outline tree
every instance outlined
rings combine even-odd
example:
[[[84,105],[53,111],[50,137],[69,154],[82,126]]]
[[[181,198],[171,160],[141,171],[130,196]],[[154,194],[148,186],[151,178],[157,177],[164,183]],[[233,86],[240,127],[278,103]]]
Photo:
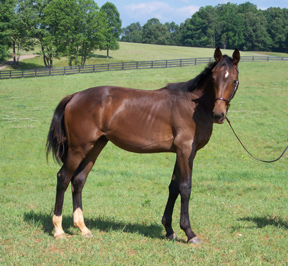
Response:
[[[264,16],[262,12],[260,10],[255,13],[256,12],[247,12],[243,14],[244,20],[244,25],[245,29],[244,33],[245,45],[243,45],[243,50],[257,51],[258,50],[262,51],[265,50],[269,50],[269,49],[271,45],[271,38],[270,38],[268,33],[267,32],[267,21]]]
[[[108,24],[104,13],[99,11],[97,4],[92,0],[69,0],[65,1],[59,0],[52,0],[44,9],[43,21],[44,29],[42,32],[42,42],[51,55],[57,57],[60,55],[69,56],[69,65],[72,66],[73,62],[76,66],[80,60],[81,66],[85,64],[87,58],[92,51],[100,48],[105,38],[104,34]]]
[[[288,52],[288,48],[287,44],[288,40],[288,9],[272,8],[270,8],[266,10],[265,9],[264,14],[267,20],[267,31],[271,39],[271,49],[278,52],[284,52],[284,51]]]
[[[220,46],[223,45],[229,49],[233,49],[236,47],[241,47],[244,42],[244,38],[243,33],[245,30],[242,16],[239,14],[237,5],[229,2],[226,4],[216,6],[218,21],[219,25],[218,26],[218,30],[216,42],[216,46]],[[226,40],[224,45],[223,40]]]
[[[192,19],[187,19],[185,23],[182,27],[183,32],[182,35],[182,41],[183,45],[187,46],[206,47],[215,47],[215,42],[218,24],[217,17],[216,9],[211,6],[207,6],[205,7],[201,7],[198,12],[192,15]]]
[[[9,31],[12,27],[12,19],[14,12],[14,10],[16,3],[14,0],[0,0],[0,62],[4,60],[6,58],[8,50],[9,38]]]
[[[22,52],[22,50],[27,51],[34,49],[35,42],[32,36],[32,30],[31,32],[33,22],[32,9],[26,2],[25,0],[19,0],[15,1],[14,12],[10,14],[11,24],[10,22],[10,27],[7,31],[9,41],[9,45],[12,46],[13,51],[13,55],[14,67],[18,67],[19,60]]]
[[[135,23],[133,23],[128,26],[122,30],[123,34],[122,38],[121,36],[121,41],[127,42],[131,42],[140,43],[142,42],[142,28],[139,22]]]
[[[172,45],[178,45],[179,43],[179,31],[180,27],[176,23],[172,21],[171,23],[167,22],[165,24],[166,28],[167,28],[170,35],[170,37],[169,44]]]
[[[105,28],[107,28],[107,21],[105,12],[100,12],[98,7],[96,3],[92,0],[79,0],[80,8],[80,14],[78,15],[79,23],[79,30],[81,34],[79,45],[76,50],[77,51],[75,63],[76,65],[78,62],[78,54],[81,58],[81,65],[84,65],[88,56],[94,50],[99,49],[102,44],[105,40]]]
[[[35,32],[34,36],[38,41],[40,44],[41,50],[38,54],[44,57],[43,58],[43,59],[45,67],[50,68],[53,66],[53,58],[57,58],[58,54],[57,50],[55,46],[51,41],[51,37],[52,33],[49,26],[46,21],[46,17],[45,16],[44,11],[47,6],[51,1],[52,0],[29,0],[33,6],[34,7],[35,17]]]
[[[108,22],[105,33],[105,41],[101,43],[100,48],[102,50],[107,50],[107,58],[109,58],[109,50],[115,50],[119,49],[119,47],[118,40],[121,33],[121,28],[122,22],[120,18],[120,15],[115,5],[109,2],[107,2],[101,7],[100,11],[104,12],[107,16],[107,22]]]
[[[45,41],[52,44],[49,46],[56,49],[55,54],[58,55],[60,54],[69,57],[69,65],[71,66],[73,61],[76,57],[77,52],[77,48],[81,39],[81,33],[78,29],[79,25],[79,19],[77,15],[80,14],[80,9],[78,3],[74,0],[68,0],[64,1],[60,0],[53,0],[45,7],[44,12],[44,22],[49,33],[49,35],[45,37]]]
[[[169,44],[170,36],[170,35],[166,26],[162,24],[161,24],[159,20],[155,18],[151,18],[153,19],[148,20],[146,24],[143,27],[143,37],[142,39],[143,43],[156,44],[165,45]]]

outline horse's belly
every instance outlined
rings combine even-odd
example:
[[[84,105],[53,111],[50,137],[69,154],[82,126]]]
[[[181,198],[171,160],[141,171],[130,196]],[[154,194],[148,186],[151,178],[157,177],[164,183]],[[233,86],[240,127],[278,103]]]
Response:
[[[126,132],[114,131],[116,132],[111,131],[106,134],[106,138],[114,144],[120,148],[131,152],[142,153],[170,152],[169,151],[173,152],[173,137],[168,135],[168,134],[160,138],[159,135],[157,138],[155,135],[151,134],[144,136],[141,134],[131,134],[131,132]]]

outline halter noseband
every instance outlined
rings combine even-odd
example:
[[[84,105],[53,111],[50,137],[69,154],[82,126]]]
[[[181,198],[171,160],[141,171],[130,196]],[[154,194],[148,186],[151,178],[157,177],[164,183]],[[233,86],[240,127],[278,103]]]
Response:
[[[226,102],[226,104],[229,110],[231,100],[232,100],[236,93],[239,85],[239,81],[237,78],[235,87],[229,99],[228,100],[222,97],[217,98],[216,97],[215,102],[218,100],[220,100]],[[237,67],[236,69],[239,74],[239,71]]]

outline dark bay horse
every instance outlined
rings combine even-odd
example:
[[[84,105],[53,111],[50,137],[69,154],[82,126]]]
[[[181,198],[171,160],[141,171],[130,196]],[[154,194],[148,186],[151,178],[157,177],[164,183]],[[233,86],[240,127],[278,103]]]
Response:
[[[190,224],[188,209],[192,183],[192,171],[193,161],[197,151],[206,145],[210,138],[212,131],[213,123],[223,123],[231,101],[238,87],[238,65],[240,58],[240,52],[236,48],[232,57],[223,55],[218,47],[214,54],[215,62],[210,63],[203,72],[193,79],[186,82],[170,84],[160,90],[148,91],[117,87],[105,86],[91,88],[66,97],[60,102],[55,111],[47,138],[47,157],[51,149],[56,160],[63,164],[57,175],[57,188],[53,222],[55,229],[55,238],[61,238],[65,236],[62,226],[62,210],[65,192],[70,182],[72,187],[73,203],[73,217],[74,225],[79,228],[83,236],[89,237],[93,235],[85,225],[82,208],[82,190],[88,175],[102,149],[104,148],[108,141],[125,150],[138,153],[176,152],[176,160],[171,182],[169,186],[169,195],[162,222],[166,230],[166,237],[175,240],[176,236],[171,226],[174,203],[180,193],[181,199],[181,207],[180,226],[187,236],[189,243],[201,243],[192,230]]]

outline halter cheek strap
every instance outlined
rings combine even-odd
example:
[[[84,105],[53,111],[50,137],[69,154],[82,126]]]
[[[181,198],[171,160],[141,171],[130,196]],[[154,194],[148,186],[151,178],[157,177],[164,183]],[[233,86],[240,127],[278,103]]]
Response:
[[[239,84],[238,78],[236,81],[235,87],[229,99],[228,100],[222,97],[216,98],[215,101],[215,103],[218,99],[219,100],[226,102],[226,104],[228,107],[228,108],[230,107],[230,103],[233,98],[235,95],[237,91]],[[236,69],[239,74],[239,72],[238,67],[237,69]]]

